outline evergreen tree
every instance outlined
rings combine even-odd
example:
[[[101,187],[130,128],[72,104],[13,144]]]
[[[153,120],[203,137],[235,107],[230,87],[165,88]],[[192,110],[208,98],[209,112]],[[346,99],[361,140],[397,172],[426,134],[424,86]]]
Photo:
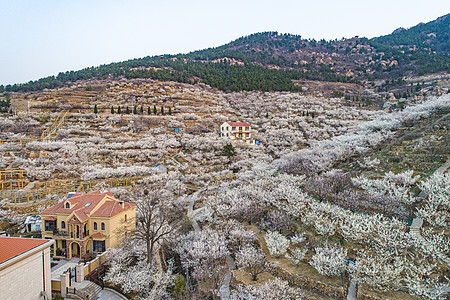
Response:
[[[152,114],[151,113],[151,110],[149,106],[147,110],[148,115]]]
[[[95,104],[94,109],[94,113],[97,114],[98,112],[97,104]]]
[[[140,112],[142,115],[144,111],[143,106],[141,106],[140,111]]]
[[[133,109],[133,114],[135,114],[136,116],[137,112],[137,108],[135,105]]]
[[[130,114],[130,110],[128,106],[126,106],[126,114]]]
[[[234,146],[230,143],[226,145],[225,145],[223,149],[224,156],[225,154],[227,157],[231,157],[236,155],[236,152]]]
[[[172,115],[172,111],[170,106],[169,105],[168,114],[171,115]]]
[[[269,116],[268,112],[266,112],[266,118],[270,117]]]
[[[157,111],[156,106],[155,104],[153,109],[154,115],[157,115]]]
[[[118,106],[118,108],[117,113],[120,114],[121,114],[121,106]]]
[[[112,104],[111,109],[111,114],[114,114],[114,106]]]
[[[161,108],[161,115],[164,115],[164,109],[162,105]]]

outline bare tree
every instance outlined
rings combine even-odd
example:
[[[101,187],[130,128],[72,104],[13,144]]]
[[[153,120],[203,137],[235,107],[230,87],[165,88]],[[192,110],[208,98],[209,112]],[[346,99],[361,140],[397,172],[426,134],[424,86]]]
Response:
[[[134,234],[134,238],[145,242],[147,249],[147,263],[151,263],[153,259],[153,255],[156,247],[160,243],[171,233],[176,229],[175,224],[171,220],[169,214],[169,198],[168,193],[163,190],[151,189],[153,190],[144,190],[135,200],[137,205],[136,226],[133,232]]]

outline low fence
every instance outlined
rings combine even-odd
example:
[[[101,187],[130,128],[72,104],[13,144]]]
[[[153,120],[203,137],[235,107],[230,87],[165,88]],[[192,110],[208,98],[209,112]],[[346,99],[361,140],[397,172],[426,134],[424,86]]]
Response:
[[[3,144],[15,144],[24,145],[28,143],[40,141],[47,141],[54,137],[58,131],[64,124],[67,118],[68,112],[69,111],[61,111],[58,115],[58,116],[54,123],[46,129],[45,129],[40,138],[27,138],[23,139],[5,140],[0,140],[0,145]]]
[[[236,174],[232,173],[234,174],[230,174],[214,177],[211,178],[211,182],[214,184],[220,184],[222,182],[231,182],[232,180],[236,180]]]
[[[113,178],[77,183],[66,184],[62,186],[54,187],[49,187],[44,182],[44,187],[25,192],[23,191],[0,191],[0,200],[6,200],[10,204],[26,204],[33,203],[45,200],[60,199],[67,197],[69,192],[78,192],[85,193],[93,190],[97,187],[102,188],[131,187],[136,185],[143,180],[151,175],[139,176],[124,178]]]

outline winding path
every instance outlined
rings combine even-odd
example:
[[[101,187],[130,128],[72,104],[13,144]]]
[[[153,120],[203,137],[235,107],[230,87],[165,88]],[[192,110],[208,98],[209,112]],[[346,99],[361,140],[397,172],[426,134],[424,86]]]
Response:
[[[219,294],[222,300],[228,300],[232,299],[230,292],[230,285],[232,276],[231,271],[235,269],[236,265],[231,255],[226,255],[226,261],[228,268],[221,282],[221,285],[219,289]],[[193,193],[190,197],[191,198],[189,203],[187,215],[190,220],[193,227],[195,231],[200,231],[201,229],[196,219],[196,217],[204,211],[204,207],[201,207],[195,210],[193,209],[195,204],[195,200],[196,200],[199,193],[207,188],[203,188]]]

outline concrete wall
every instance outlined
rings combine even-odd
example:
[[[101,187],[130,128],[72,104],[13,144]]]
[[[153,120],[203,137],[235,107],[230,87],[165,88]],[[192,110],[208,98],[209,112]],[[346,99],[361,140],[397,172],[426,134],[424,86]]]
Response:
[[[35,253],[30,256],[18,261],[4,269],[0,270],[0,298],[6,300],[21,300],[25,299],[29,300],[40,299],[45,299],[39,295],[44,289],[44,283],[48,299],[51,299],[51,278],[50,249],[48,248]],[[44,252],[44,266],[42,257]]]

